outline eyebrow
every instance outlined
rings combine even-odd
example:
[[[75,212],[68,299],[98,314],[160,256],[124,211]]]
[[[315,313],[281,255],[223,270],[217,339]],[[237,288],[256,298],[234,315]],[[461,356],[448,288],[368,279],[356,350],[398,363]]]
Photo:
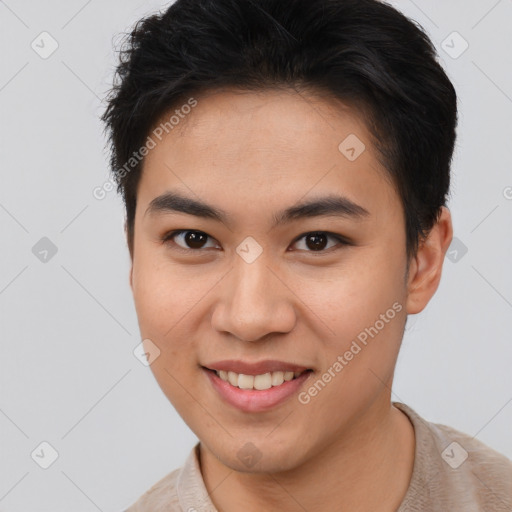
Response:
[[[369,211],[346,197],[332,194],[305,201],[276,213],[272,217],[272,228],[281,225],[286,224],[298,219],[311,218],[322,216],[336,216],[360,220],[370,215]],[[175,192],[166,192],[151,201],[143,216],[178,212],[202,218],[212,219],[227,225],[231,224],[232,216],[222,209],[210,205],[205,202],[188,197]]]

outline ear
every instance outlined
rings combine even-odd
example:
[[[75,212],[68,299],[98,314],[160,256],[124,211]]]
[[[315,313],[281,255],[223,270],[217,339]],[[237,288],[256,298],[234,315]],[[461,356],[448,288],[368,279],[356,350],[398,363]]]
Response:
[[[426,238],[420,242],[416,256],[411,260],[407,288],[406,310],[408,314],[416,314],[422,311],[426,306],[436,291],[440,281],[445,256],[453,237],[453,230],[451,214],[447,207],[443,206],[439,219],[433,227]]]

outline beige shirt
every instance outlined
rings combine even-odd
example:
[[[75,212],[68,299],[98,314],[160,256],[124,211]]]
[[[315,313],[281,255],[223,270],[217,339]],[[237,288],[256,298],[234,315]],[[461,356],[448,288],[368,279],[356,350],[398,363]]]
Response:
[[[397,512],[512,512],[512,461],[468,435],[446,426],[427,422],[406,405],[399,403],[393,404],[409,417],[414,427],[416,439],[415,457],[411,481],[406,494]],[[218,512],[209,497],[200,471],[198,442],[191,451],[183,467],[173,471],[159,481],[124,512]]]

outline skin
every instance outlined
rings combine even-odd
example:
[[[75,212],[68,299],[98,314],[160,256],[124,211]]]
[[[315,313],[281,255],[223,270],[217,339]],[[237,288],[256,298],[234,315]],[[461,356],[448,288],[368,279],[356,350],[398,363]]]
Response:
[[[422,311],[438,287],[444,257],[453,236],[449,209],[443,207],[440,219],[409,263],[409,274],[406,280],[405,222],[401,202],[377,157],[367,129],[357,112],[338,102],[288,90],[257,92],[222,90],[198,97],[198,105],[147,155],[139,185],[130,280],[142,337],[151,339],[162,353],[150,366],[163,392],[200,440],[201,471],[213,503],[222,512],[272,510],[313,512],[331,510],[395,511],[406,493],[414,462],[415,432],[407,417],[391,404],[391,384],[407,316]],[[319,378],[350,346],[359,333],[376,322],[396,302],[403,308],[308,404],[301,404],[295,395],[269,412],[245,413],[222,401],[200,367],[222,359],[262,360],[275,359],[297,363],[314,370],[303,389]],[[270,230],[273,213],[305,199],[332,193],[344,195],[371,212],[363,219],[326,216],[299,220]],[[227,211],[232,221],[230,225],[181,213],[145,214],[151,200],[170,189]],[[164,243],[165,234],[176,229],[198,230],[209,235],[204,247],[183,254],[178,248],[188,247],[182,235]],[[354,245],[341,245],[330,237],[324,252],[314,251],[301,234],[321,230],[346,236]],[[367,148],[355,161],[348,160],[337,147],[350,134],[356,134]],[[235,250],[247,236],[252,236],[264,251],[249,265]],[[262,458],[249,469],[236,455],[247,442],[254,443]]]

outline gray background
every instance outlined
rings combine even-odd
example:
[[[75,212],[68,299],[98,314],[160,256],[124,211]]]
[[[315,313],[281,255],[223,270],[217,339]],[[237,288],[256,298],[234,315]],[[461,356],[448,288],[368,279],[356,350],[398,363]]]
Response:
[[[150,371],[132,353],[141,340],[128,281],[129,257],[124,241],[122,203],[113,190],[101,201],[94,198],[91,190],[108,180],[108,163],[100,117],[116,60],[112,47],[139,17],[166,6],[165,2],[132,0],[46,1],[0,0],[0,177],[0,227],[3,243],[0,259],[1,360],[0,365],[0,511],[121,511],[169,471],[181,465],[196,439],[161,392]],[[426,418],[463,430],[512,458],[512,337],[512,274],[510,270],[512,247],[512,88],[511,35],[512,7],[511,0],[402,1],[392,3],[426,28],[460,97],[460,121],[454,162],[451,206],[457,243],[446,262],[439,291],[423,313],[411,317],[396,372],[394,399],[409,404]],[[44,441],[54,447],[59,457],[47,470],[40,467],[51,454]],[[39,56],[51,50],[52,41],[40,33],[47,31],[59,46],[52,55]],[[461,54],[463,40],[451,34],[456,30],[470,46]],[[51,253],[46,236],[58,250]]]

